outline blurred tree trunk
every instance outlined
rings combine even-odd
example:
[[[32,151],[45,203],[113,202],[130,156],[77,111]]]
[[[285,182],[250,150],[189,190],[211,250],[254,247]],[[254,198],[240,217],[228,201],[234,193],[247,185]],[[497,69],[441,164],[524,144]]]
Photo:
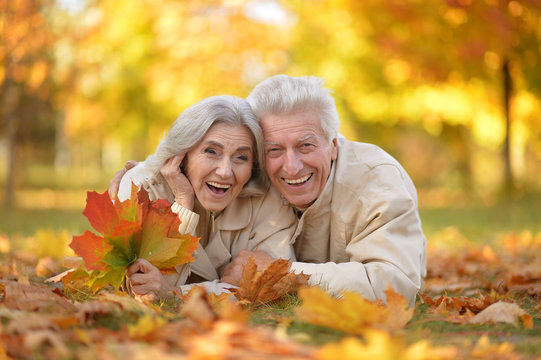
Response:
[[[514,187],[512,170],[511,165],[511,129],[510,106],[510,100],[512,89],[512,81],[509,68],[509,60],[505,58],[502,69],[503,83],[504,116],[505,118],[505,135],[503,151],[504,163],[504,181],[503,188],[504,194],[508,195]]]

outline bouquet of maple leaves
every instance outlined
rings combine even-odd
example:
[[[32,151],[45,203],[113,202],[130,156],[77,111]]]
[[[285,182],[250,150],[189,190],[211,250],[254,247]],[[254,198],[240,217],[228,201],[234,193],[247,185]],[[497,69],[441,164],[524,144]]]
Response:
[[[129,265],[139,258],[144,258],[164,273],[173,273],[176,266],[188,263],[193,261],[193,253],[197,249],[199,238],[186,234],[180,234],[178,228],[180,221],[177,216],[171,211],[169,202],[164,199],[150,201],[148,194],[144,188],[139,189],[132,183],[131,198],[121,202],[118,198],[113,202],[106,191],[101,194],[94,192],[88,192],[86,206],[83,212],[92,227],[98,234],[87,230],[82,236],[74,236],[69,245],[84,262],[84,266],[68,271],[62,279],[62,283],[82,281],[95,293],[107,285],[119,288]]]

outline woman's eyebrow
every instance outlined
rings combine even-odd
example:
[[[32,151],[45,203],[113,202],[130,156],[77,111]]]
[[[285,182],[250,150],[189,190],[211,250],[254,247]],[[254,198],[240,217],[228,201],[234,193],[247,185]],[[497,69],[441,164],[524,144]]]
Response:
[[[237,148],[237,151],[252,151],[252,148],[249,146],[241,146]]]
[[[216,141],[210,140],[204,143],[207,145],[213,145],[218,147],[222,149],[226,148],[225,147],[222,143]],[[235,150],[238,151],[252,151],[252,147],[250,146],[240,146]]]

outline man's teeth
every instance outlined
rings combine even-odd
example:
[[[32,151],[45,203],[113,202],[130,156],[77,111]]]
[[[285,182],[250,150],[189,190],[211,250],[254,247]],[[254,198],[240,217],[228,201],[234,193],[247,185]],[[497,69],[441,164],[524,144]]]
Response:
[[[231,186],[232,185],[221,184],[213,182],[207,182],[207,184],[217,188],[225,189],[229,189]]]
[[[306,181],[310,178],[311,174],[310,174],[298,179],[284,179],[285,182],[289,184],[297,184],[302,183]]]

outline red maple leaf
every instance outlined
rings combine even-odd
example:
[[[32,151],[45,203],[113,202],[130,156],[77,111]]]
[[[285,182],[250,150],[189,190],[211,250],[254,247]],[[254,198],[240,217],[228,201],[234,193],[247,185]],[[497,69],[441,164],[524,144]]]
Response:
[[[101,279],[106,279],[115,286],[121,283],[123,271],[134,261],[138,258],[144,258],[160,269],[169,270],[178,265],[193,261],[192,253],[196,250],[199,239],[188,234],[179,234],[178,229],[181,220],[171,211],[169,202],[163,198],[152,203],[143,187],[139,192],[137,186],[133,185],[130,199],[121,202],[117,197],[114,203],[110,200],[106,190],[102,195],[95,192],[87,192],[87,203],[83,213],[88,219],[92,227],[97,231],[99,235],[87,230],[83,235],[73,237],[70,246],[76,254],[82,257],[88,270],[96,270],[100,272],[97,276]]]

